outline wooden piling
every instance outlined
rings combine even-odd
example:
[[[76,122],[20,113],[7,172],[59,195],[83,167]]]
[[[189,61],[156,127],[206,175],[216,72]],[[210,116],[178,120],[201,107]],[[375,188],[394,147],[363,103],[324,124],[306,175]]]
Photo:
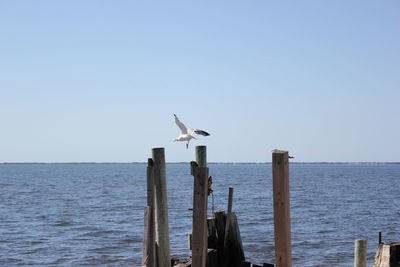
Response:
[[[147,206],[145,210],[145,232],[144,230],[145,238],[145,245],[143,253],[143,257],[142,266],[151,267],[155,267],[155,257],[156,259],[155,250],[155,218],[154,195],[154,165],[152,159],[148,159],[147,174]]]
[[[146,206],[144,210],[144,233],[143,248],[142,263],[142,267],[154,267],[154,265],[150,265],[151,257],[151,244],[152,244],[150,236],[151,220],[150,215],[151,211],[151,207],[147,206]]]
[[[208,217],[207,220],[207,226],[208,238],[208,242],[207,246],[208,248],[217,249],[218,247],[218,237],[217,233],[216,222],[215,217]]]
[[[229,251],[228,242],[228,235],[230,230],[231,222],[231,217],[233,201],[233,193],[234,189],[233,187],[229,187],[228,203],[228,207],[227,212],[225,229],[224,240],[223,252],[224,258],[224,267],[227,267],[228,265],[228,249]]]
[[[387,244],[383,243],[380,244],[376,253],[373,267],[387,267],[400,266],[400,242],[395,242]]]
[[[187,235],[188,239],[188,249],[191,250],[192,250],[192,233],[188,233]]]
[[[198,166],[199,167],[207,167],[207,159],[206,150],[207,152],[206,146],[196,146],[195,155],[195,159]]]
[[[237,219],[236,214],[235,212],[231,212],[230,221],[230,225],[228,234],[227,251],[227,255],[224,255],[225,259],[225,265],[231,267],[241,267],[241,262],[245,261],[244,251],[238,223]]]
[[[367,265],[367,240],[355,240],[354,257],[354,267],[366,267]]]
[[[209,267],[219,267],[219,252],[215,249],[208,249],[207,256],[207,262],[206,266]]]
[[[159,267],[171,267],[170,255],[169,236],[168,212],[167,191],[166,174],[165,159],[165,155],[164,148],[152,148],[152,160],[154,164],[154,173],[155,195],[155,199],[156,243],[157,247],[156,251],[157,265]]]
[[[206,146],[196,146],[196,162],[191,162],[192,173],[194,177],[193,211],[192,248],[192,267],[206,267],[207,251],[207,204],[208,196],[207,192],[208,188],[208,170],[206,160]]]
[[[220,251],[223,251],[224,241],[225,232],[226,220],[226,215],[224,210],[218,210],[214,212],[216,228],[218,239],[217,249]]]
[[[288,151],[284,151],[274,150],[272,154],[273,189],[274,224],[275,240],[275,259],[276,267],[292,267],[291,242],[290,210],[289,185]]]
[[[152,159],[150,158],[148,159],[147,174],[147,205],[150,206],[154,206],[154,164]]]

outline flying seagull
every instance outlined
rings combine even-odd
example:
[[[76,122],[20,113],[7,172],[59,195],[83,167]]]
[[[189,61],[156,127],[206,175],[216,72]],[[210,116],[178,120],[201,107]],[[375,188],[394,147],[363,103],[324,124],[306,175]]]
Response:
[[[181,132],[178,138],[174,139],[174,142],[178,141],[182,141],[183,142],[187,141],[186,147],[188,150],[189,143],[191,139],[198,139],[193,136],[194,132],[195,133],[199,135],[207,136],[211,135],[210,134],[202,130],[196,129],[187,128],[178,118],[175,114],[173,114],[175,118],[175,122],[180,129]]]

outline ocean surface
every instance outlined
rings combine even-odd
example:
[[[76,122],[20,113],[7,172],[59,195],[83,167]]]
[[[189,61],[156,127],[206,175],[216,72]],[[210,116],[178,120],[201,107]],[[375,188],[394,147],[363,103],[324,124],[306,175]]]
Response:
[[[143,215],[146,198],[146,164],[0,164],[0,266],[140,266],[143,235]],[[400,241],[400,164],[290,164],[290,175],[293,266],[353,266],[354,239],[368,239],[368,266],[372,265],[378,242],[378,232],[382,231],[383,241]],[[213,177],[214,209],[226,209],[229,186],[235,187],[233,209],[237,214],[246,258],[254,263],[272,263],[274,259],[274,243],[271,164],[209,164],[210,173]],[[187,235],[191,230],[191,215],[193,182],[189,163],[167,164],[167,177],[171,250],[172,256],[184,259],[189,257],[190,252],[187,248]],[[213,211],[211,196],[209,202],[209,214]]]

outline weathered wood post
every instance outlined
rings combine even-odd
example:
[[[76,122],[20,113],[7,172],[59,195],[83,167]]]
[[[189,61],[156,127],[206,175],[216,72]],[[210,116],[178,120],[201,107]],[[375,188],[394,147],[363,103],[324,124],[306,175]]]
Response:
[[[191,162],[191,170],[194,177],[193,213],[192,245],[192,267],[206,267],[207,249],[207,204],[208,196],[207,192],[208,188],[208,171],[206,157],[206,146],[196,146],[196,162]]]
[[[206,146],[196,146],[195,155],[195,159],[198,166],[199,167],[207,167],[207,155]]]
[[[292,267],[291,242],[291,233],[290,212],[289,183],[288,152],[286,151],[274,150],[272,154],[273,189],[274,224],[275,240],[275,261],[276,267]]]
[[[390,243],[382,243],[380,244],[376,253],[373,267],[385,267],[400,266],[400,242],[394,242]]]
[[[148,159],[147,174],[147,206],[145,207],[144,232],[144,243],[142,263],[142,267],[155,267],[155,228],[154,191],[154,168],[152,159]]]
[[[215,217],[209,216],[211,217],[207,217],[207,227],[208,239],[207,237],[208,242],[207,247],[210,248],[217,249],[218,245],[218,240],[216,222]]]
[[[245,259],[242,241],[239,228],[237,217],[235,212],[231,212],[230,225],[228,236],[229,240],[228,241],[228,257],[224,260],[229,259],[229,267],[241,267],[241,263],[246,260]]]
[[[171,265],[170,257],[169,234],[168,213],[167,190],[166,176],[165,155],[164,148],[152,148],[152,158],[154,165],[154,174],[155,196],[156,239],[156,243],[157,245],[156,249],[157,267],[170,267]]]
[[[226,220],[226,216],[224,210],[216,210],[214,214],[216,223],[216,227],[218,239],[217,249],[221,251],[223,251],[224,242],[225,236],[224,238],[225,232]]]
[[[154,185],[154,163],[151,157],[148,159],[147,174],[147,204],[148,206],[152,206],[154,210],[154,195],[155,197],[154,190],[155,190]]]
[[[355,240],[354,259],[354,267],[366,267],[367,265],[367,240]]]
[[[141,266],[144,267],[150,267],[150,257],[151,251],[150,253],[151,247],[150,232],[152,230],[148,229],[151,227],[151,214],[150,216],[151,211],[151,207],[149,206],[145,206],[144,213],[144,232],[143,249],[142,262]]]
[[[229,187],[228,202],[227,212],[225,228],[224,241],[223,251],[224,259],[224,267],[227,267],[229,262],[228,253],[229,248],[228,245],[228,240],[229,236],[228,235],[230,230],[231,222],[232,211],[233,199],[233,193],[234,189],[233,187]]]

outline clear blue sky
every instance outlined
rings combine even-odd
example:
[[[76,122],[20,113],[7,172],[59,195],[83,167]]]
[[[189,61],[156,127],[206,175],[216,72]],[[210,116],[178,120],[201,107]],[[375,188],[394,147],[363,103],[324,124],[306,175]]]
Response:
[[[194,159],[194,145],[208,145],[208,161],[238,162],[271,161],[271,150],[276,148],[288,150],[300,161],[400,161],[400,1],[295,1],[282,3],[277,1],[9,1],[0,1],[0,162],[147,161],[153,147],[166,147],[167,161],[189,161]],[[192,142],[188,151],[183,143],[172,143],[179,133],[172,117],[175,112],[187,125],[209,131],[212,136]]]

